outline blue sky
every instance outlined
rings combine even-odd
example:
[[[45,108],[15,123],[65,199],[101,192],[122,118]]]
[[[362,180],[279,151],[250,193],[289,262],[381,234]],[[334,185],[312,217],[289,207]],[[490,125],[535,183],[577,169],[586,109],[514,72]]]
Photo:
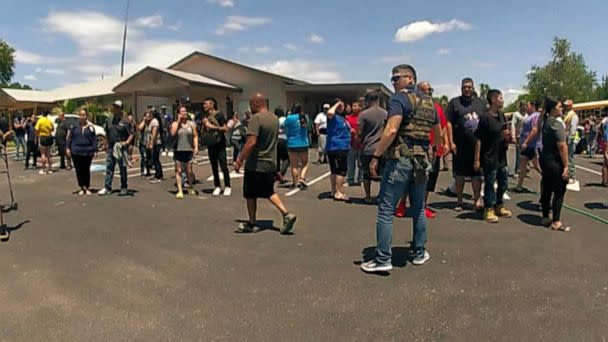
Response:
[[[565,1],[516,0],[512,1],[425,1],[410,5],[410,1],[384,0],[289,1],[267,0],[205,0],[191,1],[132,0],[126,69],[129,74],[147,65],[166,67],[195,49],[249,65],[315,82],[366,81],[389,83],[390,68],[396,64],[409,62],[418,69],[420,79],[430,80],[438,92],[452,96],[457,94],[461,77],[471,76],[479,83],[484,82],[508,92],[508,98],[514,98],[525,83],[525,74],[533,64],[543,64],[548,60],[553,36],[568,38],[577,52],[583,53],[588,64],[601,75],[608,73],[606,35],[608,2],[599,0]],[[0,23],[1,37],[18,50],[15,80],[40,89],[51,89],[58,86],[118,75],[125,1],[83,1],[57,0],[50,2],[27,0],[0,0],[4,9],[11,9]]]

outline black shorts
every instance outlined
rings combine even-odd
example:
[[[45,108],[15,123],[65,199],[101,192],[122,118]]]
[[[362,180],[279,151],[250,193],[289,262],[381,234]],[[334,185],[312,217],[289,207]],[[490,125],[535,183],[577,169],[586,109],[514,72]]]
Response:
[[[177,151],[175,152],[174,153],[174,161],[182,163],[188,163],[192,161],[193,157],[193,152],[191,151]]]
[[[522,149],[520,154],[521,156],[525,156],[528,160],[532,160],[537,157],[537,153],[535,148],[531,147],[527,147],[526,149]]]
[[[307,153],[309,148],[307,147],[297,147],[295,148],[288,148],[288,151],[291,153]]]
[[[362,155],[360,156],[361,166],[362,171],[363,169],[363,174],[364,180],[376,181],[380,181],[384,167],[385,163],[383,158],[378,159],[378,164],[377,177],[373,177],[371,174],[369,166],[373,158],[371,155]]]
[[[347,176],[348,158],[348,150],[341,150],[339,151],[331,151],[327,152],[331,174],[334,175]]]
[[[265,198],[266,199],[270,198],[271,196],[275,194],[274,186],[276,173],[272,172],[265,172],[245,171],[243,189],[243,194],[244,198],[249,199]]]
[[[436,157],[432,166],[432,170],[429,172],[426,191],[429,192],[434,192],[435,190],[439,174],[440,162],[441,157]]]
[[[474,162],[474,145],[461,144],[457,146],[457,153],[453,157],[453,172],[454,176],[459,177],[464,177],[481,178],[482,176],[481,171],[475,171],[473,166]]]
[[[51,136],[44,136],[46,137],[41,137],[39,138],[40,144],[41,146],[46,147],[51,147],[53,144],[53,137]]]

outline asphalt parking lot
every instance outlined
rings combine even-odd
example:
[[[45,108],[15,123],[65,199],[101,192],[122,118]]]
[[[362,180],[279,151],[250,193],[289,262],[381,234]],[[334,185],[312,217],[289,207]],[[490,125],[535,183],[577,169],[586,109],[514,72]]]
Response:
[[[4,216],[12,230],[10,241],[0,244],[0,341],[199,341],[228,340],[275,341],[373,340],[452,341],[608,341],[608,207],[608,189],[600,186],[601,161],[577,157],[582,192],[568,192],[562,220],[573,228],[570,233],[554,232],[540,226],[537,194],[511,194],[508,204],[515,216],[492,226],[480,220],[478,213],[452,211],[455,199],[433,193],[429,202],[437,211],[437,218],[428,222],[430,261],[423,267],[414,267],[406,259],[412,224],[409,218],[396,220],[393,242],[395,268],[389,275],[370,275],[360,272],[358,264],[363,257],[372,255],[375,242],[375,207],[361,204],[362,188],[347,188],[354,203],[346,204],[324,198],[329,189],[328,165],[311,166],[309,181],[316,180],[308,189],[284,198],[286,205],[299,217],[293,235],[283,236],[272,228],[281,224],[279,215],[267,204],[261,204],[258,215],[268,229],[256,234],[236,234],[237,220],[247,218],[241,194],[242,178],[233,179],[233,197],[212,197],[209,162],[203,155],[195,168],[201,194],[175,201],[170,158],[163,158],[166,181],[153,185],[139,178],[139,168],[129,170],[131,196],[75,197],[75,176],[68,170],[45,176],[23,171],[21,164],[12,166],[13,187],[21,208]],[[447,185],[451,173],[441,172],[438,189]],[[525,185],[537,191],[538,176],[533,174]],[[103,183],[103,172],[94,172],[93,188]],[[2,203],[7,203],[6,181],[1,179]],[[290,190],[279,187],[278,192],[284,195]]]

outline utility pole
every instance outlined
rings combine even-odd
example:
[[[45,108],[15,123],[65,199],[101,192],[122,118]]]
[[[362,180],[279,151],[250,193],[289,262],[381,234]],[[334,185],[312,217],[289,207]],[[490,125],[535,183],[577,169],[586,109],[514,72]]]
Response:
[[[126,47],[127,32],[128,20],[128,15],[130,0],[127,0],[127,2],[125,14],[125,21],[124,28],[123,41],[122,48],[121,67],[120,76],[123,77],[124,73],[124,66]]]

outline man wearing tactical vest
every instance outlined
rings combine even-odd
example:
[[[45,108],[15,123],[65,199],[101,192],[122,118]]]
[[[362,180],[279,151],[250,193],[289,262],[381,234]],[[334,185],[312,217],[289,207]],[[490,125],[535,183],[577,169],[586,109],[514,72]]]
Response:
[[[411,200],[413,223],[413,236],[410,248],[411,262],[415,265],[422,265],[431,258],[425,247],[427,237],[424,207],[424,199],[428,173],[432,164],[432,154],[429,150],[429,136],[432,129],[436,137],[443,137],[436,111],[431,97],[414,89],[417,80],[415,69],[409,65],[400,65],[393,68],[391,81],[396,92],[391,96],[388,106],[388,120],[380,141],[377,146],[370,164],[370,174],[377,176],[378,162],[384,156],[387,160],[381,181],[376,229],[377,242],[376,255],[374,259],[361,264],[361,269],[365,272],[387,272],[392,269],[391,258],[391,245],[393,225],[393,214],[402,195],[406,193]],[[442,138],[434,140],[436,149],[441,144]]]

